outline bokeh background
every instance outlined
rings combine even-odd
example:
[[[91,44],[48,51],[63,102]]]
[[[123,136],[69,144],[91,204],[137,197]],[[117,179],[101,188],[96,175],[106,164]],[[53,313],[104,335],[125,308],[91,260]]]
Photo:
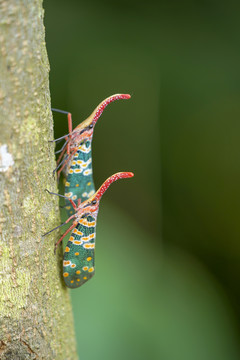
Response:
[[[79,356],[85,360],[101,359],[222,360],[240,359],[240,221],[240,167],[239,150],[240,128],[240,26],[239,17],[240,3],[236,1],[160,1],[123,0],[119,2],[108,1],[52,0],[44,2],[47,46],[51,69],[50,78],[52,106],[72,112],[75,126],[87,117],[101,100],[115,93],[130,93],[133,97],[127,101],[118,101],[108,106],[96,126],[93,141],[94,180],[97,188],[110,175],[118,171],[134,171],[135,178],[119,181],[110,188],[101,202],[97,229],[96,276],[83,287],[71,291]],[[67,118],[63,115],[55,113],[55,136],[59,137],[67,133]]]

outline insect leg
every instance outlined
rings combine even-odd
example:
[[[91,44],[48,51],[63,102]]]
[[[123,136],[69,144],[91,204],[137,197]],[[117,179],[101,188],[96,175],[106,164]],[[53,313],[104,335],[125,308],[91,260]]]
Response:
[[[45,237],[46,236],[55,230],[61,227],[66,224],[65,222],[63,223],[62,224],[58,226],[46,233],[41,236]]]
[[[54,108],[51,108],[51,110],[57,112],[65,114],[69,114],[69,112],[67,111],[62,110]]]
[[[55,244],[54,254],[55,252],[56,254],[56,249],[59,244],[63,239],[76,225],[76,223],[73,223],[69,228],[61,237]]]
[[[72,134],[67,134],[59,138],[53,140],[49,140],[49,142],[54,143],[52,142],[57,142],[63,139],[64,139],[70,135]]]
[[[57,112],[65,114],[67,114],[68,118],[68,126],[69,134],[67,135],[70,135],[70,140],[67,145],[67,153],[69,156],[70,152],[70,144],[71,140],[72,126],[72,114],[69,112],[62,110],[54,108],[51,108],[51,110]],[[54,140],[56,141],[60,139],[61,139],[61,138]]]
[[[65,161],[64,162],[60,169],[57,171],[57,176],[59,179],[60,175],[61,172],[67,164],[69,160],[68,161],[68,156],[66,159],[64,158]],[[77,150],[73,153],[74,154]],[[62,163],[61,161],[61,163],[60,166]],[[72,154],[71,155],[72,157]],[[58,167],[59,169],[59,166]]]
[[[51,192],[47,189],[44,190],[47,191],[49,194],[54,195],[68,199],[70,199],[68,197],[63,195],[52,192]]]
[[[55,152],[55,154],[57,154],[63,151],[63,150],[67,144],[68,141],[66,140],[64,144],[61,149]]]
[[[49,194],[58,196],[69,200],[69,201],[72,205],[75,211],[76,209],[77,211],[77,207],[73,200],[66,196],[59,194],[51,192],[47,189],[44,190],[47,191]]]
[[[65,222],[58,226],[46,233],[42,235],[43,237],[49,234],[60,227],[66,224],[70,221],[75,217],[75,213],[74,215],[70,216]]]
[[[53,176],[55,173],[59,168],[62,164],[66,162],[66,160],[64,157],[62,160],[53,171]]]

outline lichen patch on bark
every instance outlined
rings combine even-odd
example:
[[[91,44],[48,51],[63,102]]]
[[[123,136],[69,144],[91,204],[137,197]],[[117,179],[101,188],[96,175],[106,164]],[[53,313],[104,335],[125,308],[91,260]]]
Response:
[[[0,145],[0,172],[4,172],[8,171],[10,167],[14,165],[14,162],[12,154],[8,152],[7,148],[7,144],[2,144],[4,145]]]

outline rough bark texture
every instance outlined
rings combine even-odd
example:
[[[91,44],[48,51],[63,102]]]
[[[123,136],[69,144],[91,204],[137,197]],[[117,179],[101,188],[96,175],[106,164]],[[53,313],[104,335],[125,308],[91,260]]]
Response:
[[[45,188],[57,192],[56,183],[51,174],[55,166],[54,147],[48,140],[53,138],[53,130],[48,79],[49,67],[46,50],[43,17],[42,0],[0,0],[0,152],[0,313],[0,359],[77,359],[70,301],[68,292],[61,279],[61,259],[53,253],[55,240],[59,235],[58,231],[43,239],[42,234],[60,224],[58,198],[46,194]]]

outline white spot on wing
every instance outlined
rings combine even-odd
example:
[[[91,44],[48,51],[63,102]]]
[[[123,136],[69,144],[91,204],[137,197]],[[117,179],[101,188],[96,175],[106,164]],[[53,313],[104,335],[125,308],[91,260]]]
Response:
[[[7,145],[5,144],[1,146],[0,147],[0,172],[6,172],[10,167],[14,165],[13,157],[12,156],[7,150]]]

